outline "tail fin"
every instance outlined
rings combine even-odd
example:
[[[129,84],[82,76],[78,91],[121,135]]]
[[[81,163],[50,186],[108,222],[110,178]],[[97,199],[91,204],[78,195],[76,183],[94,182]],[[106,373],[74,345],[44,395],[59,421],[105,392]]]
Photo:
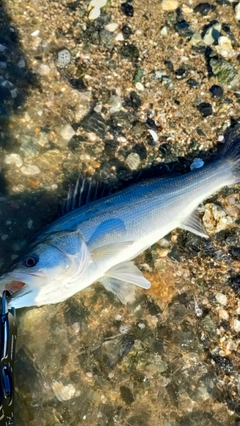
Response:
[[[230,165],[234,176],[235,176],[235,183],[236,183],[240,182],[240,123],[236,121],[232,127],[227,134],[223,149],[221,153],[221,157],[225,159]]]

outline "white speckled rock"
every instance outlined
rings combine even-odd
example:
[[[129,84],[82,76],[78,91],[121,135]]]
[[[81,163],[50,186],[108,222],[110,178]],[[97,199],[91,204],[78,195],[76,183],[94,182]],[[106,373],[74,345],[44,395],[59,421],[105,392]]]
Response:
[[[21,167],[23,163],[23,162],[19,154],[11,153],[13,154],[5,155],[4,160],[6,164],[13,164],[17,167]]]
[[[217,52],[223,57],[226,58],[230,58],[237,54],[236,53],[233,48],[232,45],[231,41],[228,37],[224,36],[220,36],[218,40],[218,44],[216,47]]]
[[[31,164],[23,166],[22,166],[20,170],[21,170],[21,172],[25,175],[35,175],[40,173],[40,169],[35,165],[29,165]]]
[[[206,232],[210,234],[214,232],[220,232],[220,231],[225,229],[231,224],[235,221],[229,216],[226,213],[222,208],[217,205],[212,203],[209,203],[205,205],[205,212],[203,218],[204,228],[205,226]]]
[[[235,16],[236,20],[240,20],[240,3],[238,3],[235,8]]]
[[[62,137],[65,141],[69,141],[75,134],[75,132],[71,125],[67,124],[65,125],[61,128],[60,133]]]
[[[221,293],[217,293],[215,296],[216,299],[218,303],[224,306],[227,304],[227,296]]]
[[[233,326],[233,327],[236,332],[240,332],[240,321],[236,319],[234,319]]]
[[[140,163],[140,158],[138,154],[136,153],[131,153],[131,155],[130,153],[126,159],[126,165],[132,170],[136,170],[138,167]]]

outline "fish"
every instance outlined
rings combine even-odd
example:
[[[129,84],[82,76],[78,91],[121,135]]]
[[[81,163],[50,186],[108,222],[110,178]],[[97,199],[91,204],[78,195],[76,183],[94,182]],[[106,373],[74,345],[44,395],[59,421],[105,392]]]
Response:
[[[45,227],[28,246],[25,252],[0,278],[0,289],[9,291],[9,305],[15,308],[38,306],[62,302],[96,282],[100,282],[106,289],[118,297],[123,304],[134,302],[136,288],[149,289],[151,284],[133,262],[134,258],[176,228],[181,228],[208,239],[196,209],[204,200],[224,187],[234,185],[240,181],[240,124],[236,123],[226,136],[222,151],[212,162],[180,176],[157,177],[140,181],[122,190],[90,201],[88,195],[85,205],[75,206],[77,189],[73,198],[73,208],[64,215]]]

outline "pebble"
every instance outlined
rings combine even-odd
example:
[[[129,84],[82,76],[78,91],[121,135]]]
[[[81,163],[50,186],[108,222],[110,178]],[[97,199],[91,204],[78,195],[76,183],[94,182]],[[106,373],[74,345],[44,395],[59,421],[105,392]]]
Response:
[[[240,3],[238,3],[235,8],[235,16],[236,20],[240,20]]]
[[[215,41],[217,41],[220,35],[221,28],[221,24],[217,22],[218,23],[215,23],[208,28],[203,38],[203,42],[208,46],[212,45]]]
[[[39,74],[43,76],[48,75],[50,71],[50,67],[48,65],[44,64],[40,64],[37,71],[38,71]]]
[[[213,85],[209,90],[213,98],[215,98],[222,97],[223,95],[223,90],[221,86],[217,85]]]
[[[131,27],[130,29],[129,25],[125,24],[127,25],[125,25],[122,27],[122,31],[121,31],[123,35],[124,39],[129,39],[132,34],[133,33]]]
[[[118,41],[123,41],[124,40],[124,36],[122,32],[120,32],[116,35],[115,40]]]
[[[101,8],[105,6],[107,2],[107,0],[91,0],[90,2],[90,6],[92,7],[96,7]]]
[[[119,26],[119,24],[117,23],[112,23],[114,22],[107,24],[105,27],[106,30],[110,32],[113,32],[117,30]]]
[[[178,7],[179,6],[179,2],[176,0],[163,0],[161,4],[162,5],[162,9],[165,11],[172,12],[170,11],[175,11]]]
[[[225,295],[221,293],[217,293],[215,296],[215,297],[217,301],[220,305],[224,306],[226,305],[228,300],[226,295]]]
[[[30,34],[32,35],[30,36],[34,37],[38,36],[40,34],[40,30],[36,30]]]
[[[15,164],[16,167],[21,167],[23,163],[23,162],[19,154],[12,153],[12,154],[5,155],[4,160],[6,164]]]
[[[223,59],[217,59],[213,58],[210,60],[210,64],[211,70],[216,77],[217,77],[219,82],[233,86],[236,84],[234,83],[239,83],[239,78],[238,73],[235,67],[229,62]]]
[[[225,58],[230,58],[237,54],[236,53],[233,48],[232,45],[231,41],[228,37],[224,36],[220,36],[218,39],[218,46],[216,46],[216,49],[219,54]]]
[[[152,129],[149,129],[148,131],[152,137],[154,142],[157,143],[159,139],[158,135],[156,131]]]
[[[229,319],[229,315],[227,311],[223,309],[220,309],[218,313],[219,313],[219,317],[222,319],[227,321]]]
[[[191,165],[190,164],[190,169],[193,170],[203,167],[204,163],[204,161],[200,158],[195,158]]]
[[[71,384],[70,384],[66,386],[63,385],[62,382],[57,382],[55,379],[52,383],[52,388],[55,395],[60,402],[66,401],[74,397],[76,391],[73,385]]]
[[[90,12],[88,16],[89,20],[95,20],[100,16],[101,12],[99,7],[94,7]]]
[[[203,102],[199,104],[198,107],[197,107],[202,116],[205,117],[212,115],[213,113],[212,107],[210,103]]]
[[[240,332],[240,321],[236,319],[234,319],[233,326],[233,327],[236,332]]]
[[[134,13],[134,9],[132,5],[128,2],[126,2],[121,4],[121,10],[124,15],[129,17],[133,17]]]
[[[65,125],[61,128],[60,133],[61,137],[66,141],[70,141],[71,139],[75,134],[75,132],[71,125],[67,124]]]
[[[211,4],[207,2],[202,2],[204,3],[200,3],[193,9],[195,13],[199,13],[204,16],[205,16],[211,11],[216,9],[216,6]]]
[[[234,220],[229,216],[226,213],[221,207],[215,204],[211,203],[207,203],[205,206],[205,212],[203,218],[204,227],[208,233],[219,232],[222,230],[226,229],[229,225],[233,223]]]
[[[35,165],[29,165],[31,164],[23,166],[22,166],[20,170],[21,170],[21,172],[25,175],[35,175],[40,173],[40,169]]]
[[[71,54],[69,50],[67,49],[63,49],[59,51],[57,55],[57,66],[59,66],[61,68],[65,67],[67,65],[71,62]]]
[[[126,164],[129,168],[131,170],[136,170],[138,167],[140,163],[140,156],[136,153],[131,153],[131,155],[130,153],[126,159]]]

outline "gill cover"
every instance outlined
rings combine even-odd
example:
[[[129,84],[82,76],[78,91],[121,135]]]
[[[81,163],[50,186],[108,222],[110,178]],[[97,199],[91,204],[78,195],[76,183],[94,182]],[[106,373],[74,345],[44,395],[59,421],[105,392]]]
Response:
[[[91,255],[89,250],[79,230],[66,230],[62,231],[58,231],[49,235],[44,238],[44,243],[56,249],[60,252],[67,257],[70,262],[72,268],[75,269],[74,274],[68,280],[69,283],[75,281],[83,275],[91,261]]]

